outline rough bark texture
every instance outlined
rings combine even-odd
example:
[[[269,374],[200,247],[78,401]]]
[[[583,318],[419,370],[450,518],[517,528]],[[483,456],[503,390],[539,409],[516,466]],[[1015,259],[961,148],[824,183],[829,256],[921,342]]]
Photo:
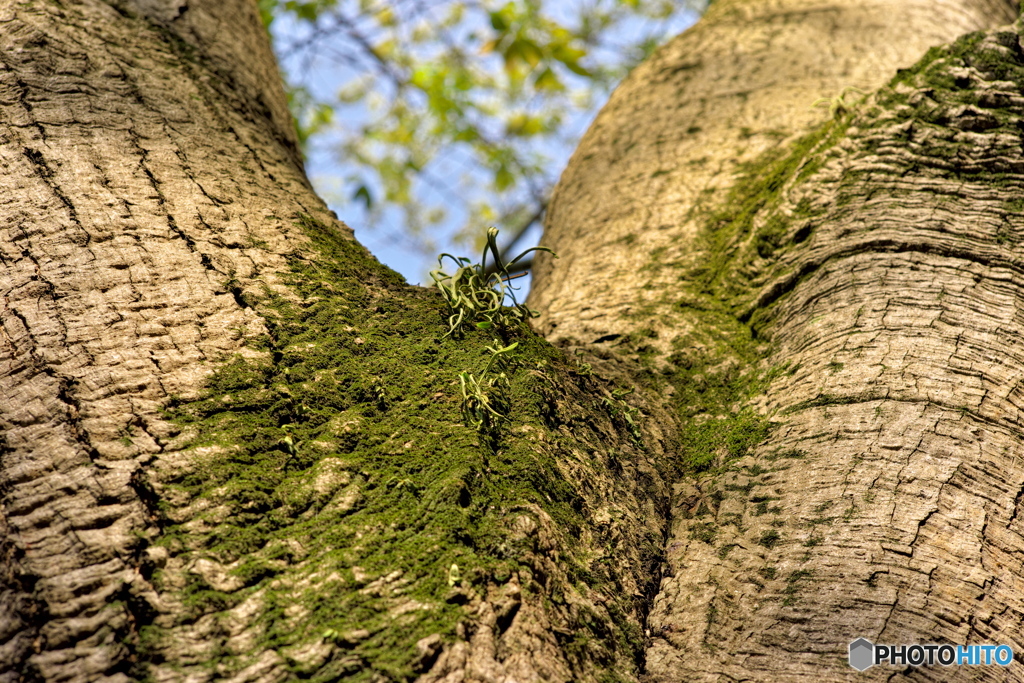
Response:
[[[529,302],[543,313],[534,326],[552,341],[575,340],[586,344],[610,335],[625,335],[648,323],[670,339],[693,321],[678,317],[662,298],[677,287],[658,265],[699,262],[703,257],[695,243],[706,213],[722,203],[739,169],[762,153],[785,144],[830,117],[829,107],[818,98],[856,98],[884,84],[900,67],[909,67],[929,49],[974,30],[1010,23],[1016,16],[1010,0],[870,0],[862,2],[811,0],[716,0],[701,21],[641,64],[615,92],[581,142],[557,186],[545,224],[543,243],[559,255],[558,260],[539,254]]]
[[[1013,31],[976,36],[929,55],[862,106],[849,96],[815,117],[808,104],[852,85],[869,90],[911,63],[937,37],[1013,19],[1011,3],[862,3],[800,3],[717,3],[705,20],[635,72],[599,117],[567,169],[552,203],[545,240],[562,258],[541,263],[531,303],[545,310],[538,327],[552,340],[596,345],[659,369],[669,382],[663,391],[682,416],[677,463],[697,475],[677,482],[666,576],[650,617],[646,672],[650,680],[847,680],[846,645],[859,636],[881,643],[929,642],[1022,644],[1018,517],[1024,474],[1017,462],[1019,354],[1015,350],[1020,288],[1014,245],[1021,232],[1020,45]],[[1016,660],[1008,670],[880,667],[857,677],[869,680],[999,680],[1024,676]],[[835,46],[836,60],[810,58],[827,52],[809,26]]]
[[[612,671],[628,679],[642,658],[641,624],[656,586],[666,531],[667,496],[653,458],[663,449],[656,425],[642,436],[622,394],[518,325],[452,336],[438,294],[410,287],[374,261],[327,212],[305,180],[265,30],[250,2],[0,2],[0,240],[0,512],[0,681],[191,680],[406,680],[421,672],[430,680],[593,680]],[[474,373],[505,418],[474,430],[460,416],[459,372]],[[486,381],[487,347],[519,339],[519,351]]]
[[[1017,460],[1021,261],[1023,50],[1014,31],[975,36],[935,52],[862,105],[808,114],[807,102],[850,85],[874,87],[912,52],[972,27],[1011,18],[1008,2],[853,5],[717,2],[709,21],[638,70],[588,137],[552,207],[552,236],[571,270],[541,273],[537,297],[551,305],[541,327],[582,357],[564,354],[515,320],[452,331],[438,293],[408,286],[372,259],[313,194],[304,177],[264,29],[248,2],[36,2],[0,4],[0,503],[0,681],[349,680],[512,681],[845,680],[848,640],[1006,642],[1021,648],[1020,506],[1024,468]],[[875,670],[866,679],[938,680],[944,670]],[[813,45],[819,33],[835,46],[843,67],[823,66]],[[1003,670],[964,669],[962,679],[1008,674]],[[615,219],[643,204],[642,218]]]
[[[206,370],[204,363],[240,349],[241,338],[262,331],[260,319],[242,302],[245,286],[284,267],[282,255],[294,241],[287,226],[272,228],[264,217],[276,211],[321,209],[301,172],[283,96],[272,60],[225,55],[220,73],[200,63],[193,47],[142,18],[103,3],[4,3],[0,8],[0,163],[4,200],[0,209],[0,254],[2,303],[0,398],[4,550],[0,661],[2,680],[122,680],[131,666],[142,595],[151,589],[138,573],[141,550],[156,518],[143,476],[172,430],[157,412],[170,394],[194,395]],[[253,6],[221,3],[235,14],[216,21],[262,39],[262,29]],[[193,13],[189,24],[213,34],[212,19]],[[265,72],[256,88],[257,73],[233,80],[250,69]],[[257,239],[274,248],[252,248]]]
[[[771,437],[723,470],[682,488],[666,579],[649,623],[656,636],[647,661],[652,680],[840,680],[849,674],[845,644],[863,636],[876,643],[1009,643],[1018,653],[1024,645],[1024,571],[1018,559],[1024,542],[1020,520],[1024,470],[1020,463],[1022,358],[1017,342],[1021,322],[1024,167],[1022,144],[1024,53],[1016,31],[970,35],[906,71],[853,115],[830,122],[780,177],[753,177],[733,197],[774,183],[779,194],[730,238],[728,261],[716,275],[736,293],[735,310],[774,349],[766,364],[786,368],[758,401],[775,424]],[[857,680],[1019,680],[1024,674],[1020,660],[1005,668],[870,669]]]

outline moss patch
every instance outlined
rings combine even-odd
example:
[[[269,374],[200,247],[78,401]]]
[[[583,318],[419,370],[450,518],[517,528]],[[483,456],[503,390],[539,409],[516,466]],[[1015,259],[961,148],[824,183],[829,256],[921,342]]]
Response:
[[[228,589],[194,571],[179,594],[194,619],[228,610],[250,599],[260,614],[252,656],[270,648],[284,654],[294,672],[315,680],[410,680],[422,666],[415,642],[436,633],[449,642],[466,613],[461,605],[518,576],[525,592],[573,591],[602,593],[603,613],[576,611],[572,621],[580,659],[633,667],[641,655],[642,639],[635,623],[636,603],[615,585],[616,571],[601,571],[579,547],[590,525],[581,491],[591,484],[585,475],[570,483],[557,462],[564,437],[551,432],[553,408],[544,398],[548,374],[568,377],[571,363],[525,326],[446,337],[444,304],[435,292],[407,286],[360,247],[313,218],[299,218],[315,249],[291,255],[290,296],[268,293],[257,306],[268,322],[269,336],[248,340],[256,358],[230,358],[212,375],[203,398],[169,406],[170,415],[190,434],[196,469],[159,484],[164,496],[164,533],[157,543],[190,562],[203,557],[230,568]],[[482,371],[497,333],[501,346],[519,342],[508,366],[502,405],[508,416],[482,432],[463,424],[457,373]],[[558,536],[552,542],[562,576],[542,576],[528,559],[539,552],[537,528],[545,525]],[[287,659],[299,646],[326,642],[338,645],[327,662],[312,665],[300,655]],[[220,653],[208,662],[211,669],[230,672],[251,663],[247,657]],[[602,411],[598,400],[587,410]],[[510,533],[515,524],[528,532]]]
[[[813,218],[820,212],[805,201],[792,202],[788,197],[794,188],[808,179],[835,153],[834,148],[848,130],[853,113],[849,111],[830,120],[781,150],[772,150],[741,168],[742,177],[735,183],[721,207],[709,213],[698,237],[701,264],[681,274],[679,281],[681,291],[673,309],[690,324],[680,326],[690,331],[673,342],[677,351],[669,358],[672,368],[667,378],[675,390],[673,400],[683,420],[678,466],[687,473],[721,466],[743,455],[770,435],[769,417],[747,407],[787,367],[769,367],[764,363],[772,348],[766,333],[770,324],[770,312],[752,306],[763,284],[779,274],[775,265],[782,253],[807,241],[814,230]]]

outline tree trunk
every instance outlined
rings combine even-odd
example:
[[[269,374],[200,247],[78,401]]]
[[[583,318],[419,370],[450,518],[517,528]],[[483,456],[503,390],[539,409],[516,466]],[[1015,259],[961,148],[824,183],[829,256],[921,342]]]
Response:
[[[968,32],[1013,22],[1016,4],[1007,0],[769,0],[716,0],[698,24],[659,50],[618,88],[580,144],[556,188],[546,220],[544,243],[560,255],[557,261],[539,254],[529,303],[543,312],[535,327],[553,341],[574,340],[587,344],[611,334],[624,335],[647,323],[671,338],[691,321],[681,320],[671,306],[679,264],[697,264],[703,258],[695,244],[708,213],[723,203],[739,171],[767,151],[780,149],[830,117],[829,105],[819,98],[844,98],[850,102],[888,82],[898,68],[909,67],[931,47],[947,43]]]
[[[1014,342],[1019,323],[1020,261],[1014,249],[1024,231],[1021,215],[1021,82],[1024,54],[1013,30],[964,38],[905,73],[852,116],[828,123],[805,147],[733,196],[757,202],[748,192],[775,193],[765,211],[735,219],[725,228],[736,249],[713,276],[719,292],[730,291],[737,318],[768,346],[764,394],[747,399],[773,421],[771,435],[745,456],[695,484],[677,504],[678,522],[668,556],[674,577],[665,582],[650,622],[661,636],[648,653],[648,668],[656,680],[700,680],[721,675],[760,680],[797,680],[848,671],[843,645],[863,636],[876,643],[1005,643],[1021,651],[1024,575],[1018,561],[1024,471],[1019,464],[1021,359]],[[999,680],[1023,676],[1017,660],[1008,672],[983,668],[962,670],[956,680]],[[948,680],[949,673],[937,666],[905,673],[911,680]],[[716,651],[698,659],[685,654],[713,643]],[[868,680],[892,680],[893,670],[880,669]]]
[[[666,531],[667,495],[653,462],[661,446],[654,431],[642,435],[615,386],[548,346],[516,320],[451,334],[438,292],[410,287],[371,258],[313,194],[303,174],[279,78],[254,4],[244,1],[115,5],[90,1],[5,3],[0,11],[1,154],[5,197],[0,209],[3,310],[0,402],[4,546],[0,622],[0,680],[178,680],[387,679],[516,676],[522,679],[594,680],[601,671],[631,675],[643,658],[641,624],[653,594]],[[460,372],[480,389],[460,394]]]
[[[937,50],[859,106],[852,95],[814,112],[813,98],[875,88],[931,45],[1014,18],[1008,1],[844,5],[717,1],[707,19],[633,73],[588,135],[555,196],[548,234],[563,260],[541,266],[533,299],[546,308],[540,329],[581,357],[550,346],[511,312],[462,324],[436,291],[410,287],[371,258],[314,195],[303,173],[274,62],[254,5],[244,1],[38,2],[0,5],[0,170],[7,193],[0,205],[0,496],[0,681],[287,680],[563,681],[847,678],[846,643],[861,635],[877,642],[1003,642],[1022,647],[1017,507],[1024,491],[1024,468],[1016,459],[1019,358],[1013,346],[1021,264],[1011,248],[1023,234],[1020,119],[1024,61],[1017,32],[997,31]],[[949,673],[937,667],[906,671],[904,678],[927,681]],[[960,671],[965,679],[1007,674],[980,668]],[[880,666],[864,675],[870,681],[899,672]]]
[[[628,355],[664,373],[682,417],[679,467],[704,473],[677,484],[666,574],[647,625],[652,638],[645,665],[650,681],[845,679],[849,674],[846,645],[861,636],[877,643],[1006,643],[1021,651],[1020,510],[1024,472],[1018,463],[1020,354],[1016,353],[1020,263],[1013,250],[1021,232],[1021,42],[1013,30],[973,36],[929,55],[859,106],[845,85],[872,91],[932,44],[1013,16],[1009,3],[835,4],[793,3],[716,3],[703,22],[639,68],[617,92],[581,144],[554,195],[545,240],[562,258],[541,260],[531,302],[545,312],[539,328],[556,342],[604,347],[595,353]],[[952,672],[936,667],[879,667],[862,674],[868,680],[948,680]],[[999,680],[1024,676],[1016,660],[1009,669],[961,668],[955,680]],[[839,96],[813,116],[814,96]]]

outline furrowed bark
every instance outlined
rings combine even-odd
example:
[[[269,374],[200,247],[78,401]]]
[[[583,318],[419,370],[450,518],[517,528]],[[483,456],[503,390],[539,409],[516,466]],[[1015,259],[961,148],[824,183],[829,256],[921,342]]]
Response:
[[[0,664],[3,680],[124,680],[135,664],[137,632],[146,619],[149,584],[138,575],[143,549],[156,528],[157,513],[145,480],[172,429],[158,411],[170,394],[194,395],[206,373],[203,363],[240,348],[242,337],[260,332],[263,323],[242,298],[257,279],[272,279],[284,260],[269,249],[252,249],[251,240],[265,240],[283,251],[299,242],[292,229],[270,225],[264,216],[277,210],[321,210],[302,174],[281,88],[275,79],[252,85],[261,70],[275,73],[267,49],[250,55],[248,78],[235,81],[229,68],[218,72],[201,64],[202,51],[162,26],[172,17],[152,21],[132,17],[148,8],[113,7],[103,3],[5,3],[0,6],[0,149],[4,196],[0,216],[2,284],[0,411],[4,540]],[[247,4],[220,3],[238,33],[266,41],[254,9]],[[182,24],[214,30],[201,8]]]
[[[265,30],[248,2],[87,2],[4,3],[0,8],[0,284],[3,305],[0,332],[0,531],[0,681],[360,679],[633,680],[643,654],[642,624],[660,573],[668,499],[657,462],[671,415],[645,426],[634,404],[622,400],[629,381],[613,384],[552,348],[521,324],[451,335],[438,293],[408,286],[371,258],[313,194],[303,173]],[[496,415],[477,429],[464,423],[459,373],[480,378]],[[500,378],[486,370],[493,349],[515,344]]]
[[[549,339],[603,344],[648,325],[661,334],[660,351],[672,353],[666,342],[694,324],[671,307],[679,267],[698,264],[703,258],[696,239],[707,213],[721,205],[742,166],[769,150],[781,148],[830,117],[828,97],[853,101],[887,82],[898,68],[909,67],[932,46],[944,44],[970,31],[1007,24],[1016,18],[1016,3],[1004,0],[867,0],[860,2],[809,0],[716,0],[701,20],[638,67],[616,91],[580,143],[555,190],[546,219],[543,243],[560,255],[557,260],[539,253],[529,303],[543,313],[534,326]]]
[[[647,656],[652,680],[846,680],[846,644],[862,636],[876,643],[996,643],[1021,649],[1024,576],[1017,558],[1024,543],[1020,521],[1024,473],[1020,460],[1022,356],[1018,349],[1023,264],[1017,247],[1024,234],[1022,136],[1024,50],[1015,30],[969,35],[903,73],[856,112],[827,125],[844,133],[827,136],[792,169],[779,203],[753,219],[750,232],[733,243],[735,260],[717,274],[741,291],[755,269],[764,284],[753,287],[738,315],[775,345],[767,363],[786,368],[759,400],[776,425],[767,440],[714,476],[700,476],[677,503],[677,527],[668,551],[672,577],[665,580],[650,624],[657,637]],[[1002,680],[1022,677],[1021,663],[1007,667],[911,668],[877,667],[857,676],[866,680]],[[786,226],[772,250],[758,250],[758,240],[780,215]]]
[[[1019,431],[1017,400],[1018,266],[1012,245],[1020,233],[1019,37],[1004,30],[934,51],[861,106],[859,94],[832,101],[817,120],[802,107],[851,85],[870,91],[941,36],[1013,19],[1015,7],[966,3],[889,6],[886,12],[908,11],[908,22],[892,21],[880,4],[787,4],[794,14],[779,13],[779,4],[716,3],[717,9],[630,77],[589,132],[558,186],[549,215],[545,244],[560,250],[561,260],[541,262],[531,303],[545,310],[538,327],[551,339],[638,360],[668,379],[664,392],[682,419],[675,461],[683,474],[677,485],[667,571],[649,621],[651,639],[645,670],[649,680],[847,680],[846,644],[861,636],[878,643],[1008,643],[1019,650],[1021,635],[1018,513],[1022,474],[1014,454]],[[800,30],[828,17],[873,16],[879,20],[874,35],[862,35],[857,21],[836,21],[830,34],[843,61],[801,59],[794,79],[783,64],[815,41]],[[867,680],[997,680],[1020,675],[1018,661],[1010,669],[878,668],[861,675]],[[928,23],[946,13],[922,44],[884,32]],[[738,25],[741,10],[765,23]],[[729,55],[742,55],[743,67],[724,67]],[[858,50],[856,46],[878,39],[878,49]]]
[[[881,48],[920,46],[1011,15],[1008,2],[842,6],[719,2],[706,27],[692,33],[714,58],[687,69],[682,39],[624,87],[577,157],[552,212],[553,238],[582,279],[541,278],[538,297],[575,291],[539,321],[552,339],[584,356],[565,355],[516,322],[452,332],[437,292],[410,287],[373,260],[313,194],[304,176],[264,30],[246,2],[9,3],[0,7],[0,232],[0,503],[0,676],[5,680],[561,680],[845,680],[845,644],[860,635],[878,642],[1020,642],[1019,504],[1024,474],[1016,459],[1019,262],[1011,248],[1020,235],[1022,50],[1016,32],[997,32],[936,51],[862,106],[848,98],[809,116],[803,102],[853,85],[870,89],[911,56]],[[793,78],[776,98],[766,84],[809,38],[796,25],[817,27],[848,55],[882,55]],[[736,91],[685,99],[680,80],[758,42],[734,33],[759,23],[769,57],[741,60]],[[587,188],[651,210],[642,235],[627,229],[602,248],[576,228],[621,225]],[[616,118],[639,91],[667,107],[650,122],[664,132],[616,142]],[[726,135],[704,167],[687,141],[665,158],[657,143]],[[882,23],[908,33],[840,30],[886,7]],[[875,671],[864,676],[932,680],[943,670]],[[598,319],[580,303],[586,298],[616,314]],[[669,108],[682,98],[695,106],[690,120]],[[473,424],[471,406],[486,400],[493,410]],[[716,132],[715,110],[739,133]],[[858,34],[878,42],[854,51]]]

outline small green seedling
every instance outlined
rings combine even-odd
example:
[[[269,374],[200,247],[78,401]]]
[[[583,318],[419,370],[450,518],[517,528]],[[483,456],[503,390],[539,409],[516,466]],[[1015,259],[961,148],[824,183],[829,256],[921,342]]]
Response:
[[[592,364],[582,361],[583,351],[580,349],[576,349],[574,353],[576,357],[577,370],[577,374],[581,376],[589,376],[593,374]]]
[[[488,389],[494,388],[497,384],[506,380],[504,373],[491,380],[478,380],[473,374],[466,372],[460,372],[458,376],[463,397],[462,411],[464,420],[467,425],[479,430],[483,430],[491,425],[493,417],[500,420],[507,419],[505,415],[495,409],[492,399],[488,395]]]
[[[827,106],[831,117],[838,118],[844,115],[854,107],[859,101],[863,100],[866,93],[862,90],[855,87],[849,86],[844,88],[838,96],[834,98],[818,98],[812,105],[812,107]],[[862,97],[857,98],[848,98],[849,93],[856,93]]]
[[[526,250],[506,264],[502,262],[497,243],[498,229],[493,227],[487,231],[487,242],[484,248],[480,263],[473,264],[469,258],[457,257],[444,253],[439,256],[439,268],[430,272],[430,276],[443,297],[450,313],[448,320],[449,330],[444,337],[456,334],[466,325],[472,325],[479,329],[490,329],[496,326],[507,327],[518,321],[534,317],[536,313],[517,301],[514,293],[517,288],[509,283],[519,275],[511,275],[508,270],[532,251],[543,251],[554,254],[547,247],[534,247]],[[451,260],[455,266],[454,273],[444,271],[445,259]],[[489,251],[493,256],[495,269],[488,273],[487,260]],[[510,298],[513,305],[507,308],[503,305],[506,297]]]
[[[448,571],[447,582],[450,587],[456,586],[461,580],[461,571],[457,564],[452,563]]]
[[[602,399],[604,404],[614,413],[621,415],[627,424],[629,429],[630,435],[637,446],[643,448],[643,437],[638,420],[640,416],[640,411],[623,400],[623,397],[627,396],[633,393],[633,388],[627,389],[616,389],[611,392],[611,397],[606,397]]]
[[[503,348],[496,339],[494,345],[485,348],[492,353],[479,378],[468,372],[462,372],[458,375],[463,399],[462,408],[463,418],[467,425],[479,430],[489,429],[495,420],[508,420],[507,416],[499,411],[502,394],[508,386],[508,379],[504,371],[493,377],[487,377],[494,366],[501,370],[508,369],[509,363],[508,355],[518,347],[518,341]]]
[[[511,354],[518,346],[520,342],[515,342],[506,347],[500,347],[498,340],[494,340],[494,346],[485,347],[492,354],[482,374],[483,375],[487,374],[493,365],[497,364],[499,370],[506,370],[510,362],[506,354]]]

